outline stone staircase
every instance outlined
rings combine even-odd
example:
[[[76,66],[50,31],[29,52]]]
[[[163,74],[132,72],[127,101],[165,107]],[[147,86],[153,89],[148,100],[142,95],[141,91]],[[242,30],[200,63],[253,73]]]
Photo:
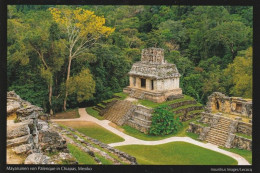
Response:
[[[128,125],[132,127],[141,131],[142,132],[147,133],[150,127],[152,122],[151,120],[153,109],[150,109],[141,105],[138,105],[130,117],[130,119],[125,123]]]
[[[232,120],[224,118],[220,118],[218,122],[215,126],[211,127],[211,128],[206,137],[206,141],[213,144],[220,146],[225,146],[226,142],[228,138],[230,126],[232,122]]]
[[[132,103],[129,101],[124,100],[120,100],[116,101],[112,106],[112,107],[107,110],[108,111],[103,114],[104,118],[113,122],[116,124],[121,125],[129,118],[125,117],[126,116],[128,115],[128,111],[132,111],[131,106],[132,108]]]

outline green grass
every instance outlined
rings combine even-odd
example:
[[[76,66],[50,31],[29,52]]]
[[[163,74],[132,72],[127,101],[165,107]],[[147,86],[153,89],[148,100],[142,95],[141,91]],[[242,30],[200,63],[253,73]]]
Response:
[[[120,97],[120,100],[124,100],[128,95],[128,94],[121,92],[119,93],[114,93],[114,96],[116,96]]]
[[[170,143],[152,146],[142,145],[136,145],[120,146],[116,148],[129,154],[136,157],[138,163],[144,165],[237,165],[237,161],[230,157],[214,151],[210,150],[191,144],[184,142],[172,142]]]
[[[100,160],[103,165],[111,165],[114,163],[111,161],[106,159],[102,156],[96,153],[95,152],[95,156]]]
[[[124,139],[117,135],[96,124],[94,125],[87,126],[71,127],[74,129],[84,134],[85,135],[98,140],[102,142],[107,144],[112,143],[120,142],[124,141]],[[66,129],[68,129],[66,124],[61,124],[64,123],[68,123],[66,122],[58,122],[58,124]],[[77,134],[74,132],[70,132],[75,134]]]
[[[94,107],[87,107],[86,110],[87,113],[92,116],[100,120],[104,120],[104,118],[98,114],[100,113],[92,108]]]
[[[188,115],[192,114],[199,113],[203,112],[205,110],[192,110],[194,111],[190,111],[186,114]]]
[[[186,131],[186,136],[187,136],[195,140],[198,140],[199,135],[195,133],[187,132]]]
[[[155,108],[162,105],[168,105],[181,102],[189,100],[193,100],[195,99],[189,96],[185,95],[184,96],[184,97],[179,99],[168,101],[161,103],[157,103],[147,100],[139,100],[138,103],[144,106],[150,107],[151,108]]]
[[[124,133],[125,133],[136,138],[143,140],[151,141],[160,140],[174,136],[186,136],[186,131],[188,127],[189,123],[190,122],[195,120],[193,119],[182,123],[183,125],[183,126],[179,128],[178,132],[171,134],[163,136],[157,136],[146,134],[143,133],[138,130],[131,127],[127,125],[120,126],[125,130]]]
[[[79,164],[97,164],[94,160],[94,158],[88,154],[82,151],[82,150],[75,146],[71,144],[69,144],[67,145],[70,152],[77,160]]]
[[[191,122],[198,125],[201,125],[203,127],[209,127],[209,124],[206,124],[196,121]]]
[[[245,134],[239,133],[235,133],[235,135],[239,136],[252,140],[252,136],[247,135]]]
[[[76,130],[86,135],[87,136],[94,138],[102,142],[107,144],[110,143],[120,142],[124,141],[124,139],[117,135],[107,130],[100,126],[90,126],[92,127],[87,127],[73,128]]]
[[[107,107],[101,103],[100,103],[98,104],[97,105],[103,108]]]
[[[174,109],[171,109],[171,111],[176,111],[187,108],[192,107],[202,106],[202,104],[198,103],[196,104],[191,104],[183,106],[178,107]]]
[[[116,98],[112,98],[107,100],[101,101],[104,103],[108,103],[113,101],[114,100],[119,100]]]
[[[232,148],[218,147],[224,150],[232,152],[237,154],[243,157],[251,164],[252,164],[252,151],[239,149],[237,148]]]

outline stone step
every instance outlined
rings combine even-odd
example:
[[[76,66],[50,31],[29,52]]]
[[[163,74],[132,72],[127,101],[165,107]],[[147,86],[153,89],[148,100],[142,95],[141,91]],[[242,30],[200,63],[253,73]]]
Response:
[[[194,100],[185,100],[187,101],[183,101],[175,103],[168,105],[173,109],[174,109],[178,107],[192,104],[196,104],[198,103]]]
[[[113,122],[117,124],[118,124],[118,122],[122,123],[122,119],[126,119],[128,118],[124,118],[124,117],[129,110],[131,108],[132,104],[131,102],[127,101],[118,100],[115,104],[108,109],[108,111],[104,113],[104,118]]]
[[[147,126],[150,126],[152,122],[153,121],[148,121],[144,119],[137,117],[133,117],[133,119],[132,120],[137,123]]]
[[[137,129],[142,132],[147,133],[148,133],[149,128],[151,127],[149,126],[148,126],[140,124],[139,123],[132,120],[129,120],[125,123],[128,125],[136,129]]]
[[[137,98],[138,99],[142,99],[144,94],[142,93],[144,92],[140,91],[136,90],[137,91],[133,91],[130,95],[130,97]]]
[[[219,125],[230,125],[232,123],[228,123],[218,122]]]
[[[207,142],[220,146],[224,146],[226,142],[226,141],[210,140],[207,140]]]
[[[226,132],[230,129],[229,128],[219,127],[215,127],[211,128],[214,129]]]
[[[226,140],[228,136],[224,136],[212,135],[208,135],[206,139],[215,139]]]
[[[204,107],[200,106],[195,106],[191,105],[190,107],[185,108],[173,111],[173,113],[178,114],[183,112],[187,112],[195,110],[200,110]]]
[[[227,138],[213,137],[209,137],[205,139],[207,140],[205,141],[216,141],[222,143],[222,142],[226,142]]]
[[[135,117],[137,117],[148,120],[151,120],[152,116],[153,115],[143,112],[139,111],[135,111],[134,114]]]
[[[211,128],[209,132],[211,131],[215,131],[221,133],[229,133],[227,131],[219,130],[220,129]]]
[[[153,111],[153,109],[148,108],[142,105],[138,105],[136,109],[138,111],[148,113],[146,114],[151,114]]]
[[[206,140],[212,140],[225,141],[227,140],[227,135],[226,137],[214,136],[207,136]]]
[[[219,120],[219,123],[228,124],[230,124],[232,122],[228,120]]]
[[[218,128],[229,129],[230,126],[218,125],[217,125],[212,128]]]
[[[102,110],[99,109],[95,106],[93,106],[93,109],[99,112]]]
[[[206,141],[208,142],[215,145],[220,146],[225,146],[225,143],[224,142],[210,141]]]
[[[221,141],[222,140],[226,140],[228,136],[220,136],[212,135],[208,135],[206,139],[217,139]]]
[[[221,138],[225,138],[229,135],[225,135],[213,133],[210,133],[206,136],[209,137],[216,137]]]

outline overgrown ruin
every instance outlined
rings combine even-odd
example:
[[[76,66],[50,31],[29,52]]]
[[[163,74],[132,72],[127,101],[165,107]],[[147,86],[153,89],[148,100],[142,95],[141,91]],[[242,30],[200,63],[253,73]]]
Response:
[[[223,94],[218,92],[214,92],[209,96],[206,108],[206,112],[202,112],[199,120],[190,123],[188,131],[198,134],[200,140],[204,140],[211,143],[219,146],[223,146],[227,148],[236,148],[248,150],[252,150],[252,99],[244,99],[237,97],[228,97]]]
[[[130,96],[139,99],[144,99],[159,103],[166,101],[168,97],[170,99],[171,97],[178,98],[182,97],[182,90],[179,86],[179,82],[180,74],[175,64],[171,64],[166,62],[164,58],[164,50],[159,48],[149,48],[147,49],[143,49],[142,52],[141,61],[134,63],[129,73],[129,83],[130,85],[122,90],[126,93],[130,94]]]
[[[190,100],[181,100],[183,97],[182,90],[179,86],[179,82],[180,74],[175,64],[171,64],[166,62],[164,58],[164,50],[159,48],[148,48],[142,50],[141,61],[134,63],[129,73],[129,85],[122,91],[128,95],[128,99],[124,100],[115,100],[110,103],[104,103],[105,108],[101,107],[97,108],[97,109],[104,118],[109,120],[119,125],[128,125],[144,133],[148,133],[150,127],[152,122],[152,117],[153,109],[145,106],[141,104],[137,104],[138,100],[146,100],[151,101],[155,103],[162,103],[168,101],[180,99],[180,101],[169,105],[174,113],[179,115],[181,120],[185,121],[190,119],[197,115],[202,110],[202,106],[198,105],[194,99]],[[136,100],[131,102],[130,100]]]
[[[244,99],[240,97],[228,97],[223,94],[219,92],[215,92],[208,97],[207,108],[206,110],[209,112],[220,112],[237,115],[243,117],[253,118],[252,117],[252,100],[250,99]]]
[[[28,102],[20,98],[14,91],[7,92],[7,160],[7,164],[78,164],[78,160],[70,152],[67,143],[81,150],[81,152],[91,156],[96,164],[103,164],[101,159],[109,160],[113,164],[117,165],[124,164],[128,164],[137,165],[136,158],[131,156],[126,153],[116,149],[96,139],[92,138],[77,131],[70,127],[66,128],[59,125],[53,122],[49,121],[49,114],[44,113],[43,109]]]

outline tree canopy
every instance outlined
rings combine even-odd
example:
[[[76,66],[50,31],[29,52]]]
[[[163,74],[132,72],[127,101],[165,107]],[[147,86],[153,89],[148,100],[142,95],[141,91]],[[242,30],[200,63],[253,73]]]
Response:
[[[21,97],[54,113],[70,108],[92,105],[110,97],[116,92],[121,92],[128,84],[128,73],[133,63],[141,59],[141,49],[149,47],[156,47],[165,49],[165,60],[176,65],[181,75],[180,84],[184,93],[195,98],[201,103],[205,103],[212,92],[218,91],[230,96],[237,96],[252,98],[252,58],[253,14],[251,6],[164,6],[143,5],[138,6],[84,5],[77,6],[43,5],[8,5],[7,34],[7,78],[8,90],[15,90]]]

